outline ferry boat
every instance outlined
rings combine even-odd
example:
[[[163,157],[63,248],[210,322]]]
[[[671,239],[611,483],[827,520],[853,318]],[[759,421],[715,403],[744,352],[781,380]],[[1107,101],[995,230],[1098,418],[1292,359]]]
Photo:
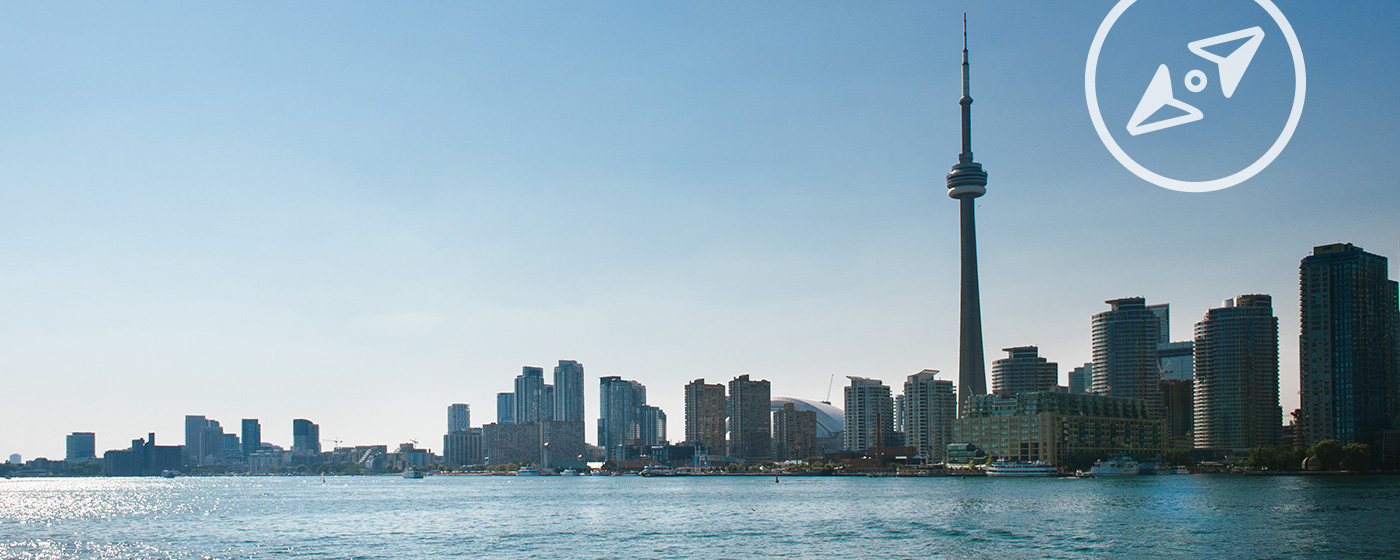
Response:
[[[1042,461],[1028,462],[1009,462],[1002,460],[982,468],[986,475],[992,477],[1046,477],[1058,475],[1058,471],[1055,467],[1048,465]]]
[[[180,474],[179,472],[174,470],[166,469],[161,472],[160,476],[164,478],[174,478]]]
[[[567,468],[560,472],[561,476],[579,476],[579,472],[575,469],[571,468]]]
[[[410,467],[402,472],[402,477],[408,479],[420,479],[424,478],[424,473],[416,468],[414,467]]]
[[[638,474],[641,476],[675,476],[675,471],[669,467],[661,465],[649,465],[641,470]]]
[[[1095,476],[1112,476],[1135,475],[1140,474],[1140,465],[1134,460],[1127,456],[1119,457],[1096,461],[1091,469],[1091,473]]]
[[[516,471],[515,476],[539,476],[540,474],[538,470],[534,466],[530,465],[526,465],[521,467]]]

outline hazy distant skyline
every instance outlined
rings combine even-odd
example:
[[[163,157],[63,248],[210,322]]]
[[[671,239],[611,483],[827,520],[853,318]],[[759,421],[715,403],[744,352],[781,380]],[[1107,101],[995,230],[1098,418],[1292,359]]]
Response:
[[[772,382],[773,395],[824,400],[831,375],[837,404],[846,374],[877,378],[894,387],[926,367],[957,379],[957,202],[946,197],[943,176],[956,161],[962,12],[969,14],[976,156],[991,175],[976,214],[987,368],[1004,347],[1035,345],[1066,374],[1090,359],[1089,318],[1120,296],[1171,304],[1172,340],[1188,340],[1194,322],[1227,297],[1272,294],[1280,332],[1281,400],[1285,418],[1298,404],[1298,263],[1316,245],[1349,241],[1395,262],[1400,248],[1393,153],[1400,144],[1400,43],[1391,30],[1400,6],[1389,2],[1318,3],[1276,0],[1298,34],[1308,61],[1309,100],[1296,134],[1277,162],[1251,180],[1218,193],[1182,194],[1144,183],[1117,164],[1096,137],[1084,103],[1083,71],[1090,40],[1113,0],[1073,3],[978,2],[807,3],[514,3],[147,5],[5,3],[0,40],[0,277],[0,453],[61,458],[66,433],[94,430],[99,454],[155,430],[163,444],[183,442],[183,415],[204,414],[234,431],[240,418],[260,418],[266,441],[290,446],[292,418],[307,418],[347,445],[418,442],[439,452],[449,403],[470,403],[475,425],[495,419],[495,400],[526,364],[550,369],[562,358],[584,363],[589,441],[594,439],[598,376],[617,375],[646,384],[649,402],[666,410],[671,440],[683,439],[683,385],[698,377],[721,383],[743,373]],[[1124,87],[1107,91],[1119,113],[1138,99]],[[1225,157],[1174,154],[1209,169],[1231,164]],[[1108,65],[1158,60],[1128,48]],[[1255,130],[1219,137],[1223,147],[1249,144]],[[1256,72],[1268,80],[1269,41]],[[1193,0],[1179,9],[1200,11],[1215,3]],[[1226,126],[1209,117],[1198,131]]]

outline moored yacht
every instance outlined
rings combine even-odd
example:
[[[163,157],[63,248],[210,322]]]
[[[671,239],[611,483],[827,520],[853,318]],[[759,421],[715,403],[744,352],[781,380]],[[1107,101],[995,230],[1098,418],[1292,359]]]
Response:
[[[530,465],[526,465],[521,467],[516,471],[515,476],[539,476],[540,474],[536,467]]]

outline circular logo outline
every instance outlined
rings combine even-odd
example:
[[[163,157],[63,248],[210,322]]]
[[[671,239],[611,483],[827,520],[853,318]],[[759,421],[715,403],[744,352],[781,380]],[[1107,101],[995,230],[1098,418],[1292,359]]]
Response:
[[[1164,188],[1181,192],[1210,192],[1231,187],[1251,178],[1273,162],[1290,140],[1300,119],[1306,95],[1306,72],[1302,51],[1296,35],[1286,18],[1271,0],[1253,0],[1271,16],[1282,32],[1289,46],[1294,63],[1295,79],[1295,95],[1289,117],[1280,135],[1265,154],[1245,168],[1225,177],[1204,181],[1189,181],[1174,179],[1155,173],[1133,160],[1117,143],[1107,129],[1099,108],[1096,89],[1097,67],[1103,42],[1118,19],[1136,0],[1120,0],[1110,11],[1098,29],[1091,45],[1085,69],[1085,93],[1091,119],[1101,140],[1118,162],[1139,178]]]

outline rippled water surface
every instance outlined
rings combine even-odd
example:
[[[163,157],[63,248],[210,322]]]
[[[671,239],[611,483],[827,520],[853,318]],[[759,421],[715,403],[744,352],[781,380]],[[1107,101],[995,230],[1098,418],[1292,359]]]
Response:
[[[1115,480],[940,478],[791,477],[776,484],[768,477],[430,477],[416,481],[394,477],[257,477],[0,480],[0,558],[440,558],[698,558],[811,557],[898,558],[1186,557],[1205,558],[1392,558],[1400,556],[1400,477],[1239,477],[1198,475],[1145,477]]]

